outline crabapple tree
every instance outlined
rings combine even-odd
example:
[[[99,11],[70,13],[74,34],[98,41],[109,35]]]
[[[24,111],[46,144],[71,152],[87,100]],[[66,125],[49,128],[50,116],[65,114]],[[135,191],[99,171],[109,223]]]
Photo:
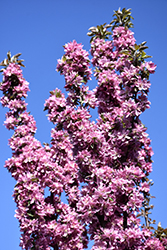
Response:
[[[149,56],[145,53],[146,42],[137,45],[132,30],[131,11],[124,9],[115,11],[113,22],[90,28],[88,34],[90,38],[92,60],[89,59],[89,53],[83,49],[83,46],[75,41],[68,43],[64,46],[64,54],[57,64],[57,70],[65,79],[65,90],[69,92],[67,97],[57,88],[50,92],[49,98],[45,101],[44,108],[48,113],[48,120],[54,124],[51,133],[51,143],[42,145],[35,137],[36,125],[33,117],[27,110],[25,99],[29,90],[29,84],[23,77],[22,72],[23,60],[19,59],[20,54],[13,56],[8,51],[7,58],[1,63],[3,78],[0,88],[3,94],[1,101],[2,106],[9,109],[6,115],[5,125],[7,129],[14,130],[14,134],[9,140],[9,144],[12,150],[12,157],[5,162],[5,166],[16,181],[13,197],[17,205],[16,217],[19,221],[21,234],[20,247],[27,250],[39,249],[50,250],[81,250],[87,248],[89,241],[93,241],[92,250],[106,249],[121,250],[136,250],[167,249],[167,229],[163,229],[159,222],[157,230],[151,225],[156,223],[149,217],[150,211],[153,207],[150,203],[151,196],[150,191],[151,182],[148,177],[152,170],[152,162],[151,157],[153,153],[145,126],[141,123],[140,116],[150,105],[148,94],[150,86],[149,75],[154,73],[156,67],[154,63],[146,60]],[[91,91],[86,84],[91,78],[90,62],[94,69],[94,75],[97,80],[97,87]],[[99,111],[97,121],[91,121],[90,111],[95,108]],[[67,202],[62,201],[62,193],[66,194]],[[46,187],[50,190],[47,198],[45,194]],[[144,224],[140,223],[143,216]]]

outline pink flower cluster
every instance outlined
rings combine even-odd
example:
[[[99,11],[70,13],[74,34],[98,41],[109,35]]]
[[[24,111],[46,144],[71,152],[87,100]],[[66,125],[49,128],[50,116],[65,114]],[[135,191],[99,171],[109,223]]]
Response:
[[[89,68],[90,64],[90,61],[88,57],[88,52],[83,49],[81,44],[76,44],[78,43],[74,39],[74,41],[69,43],[64,46],[65,50],[65,54],[62,58],[61,60],[58,60],[57,71],[59,71],[63,76],[64,74],[65,80],[66,82],[65,87],[67,91],[70,91],[68,99],[68,102],[73,104],[76,105],[79,103],[83,106],[87,107],[88,106],[94,108],[96,104],[95,105],[96,100],[94,96],[94,92],[88,90],[87,86],[81,84],[86,84],[89,79],[90,81],[91,77],[91,69]]]
[[[134,34],[131,30],[124,28],[126,27],[120,26],[118,27],[116,27],[113,31],[113,43],[116,48],[118,51],[123,49],[124,48],[128,48],[130,46],[134,46],[136,40],[135,39],[133,35]]]
[[[83,83],[86,83],[90,78],[91,73],[91,69],[89,67],[89,63],[88,52],[82,49],[83,46],[81,44],[77,44],[77,43],[74,39],[74,41],[64,46],[65,50],[65,54],[60,61],[59,59],[58,61],[57,70],[62,74],[65,76],[66,83],[65,88],[68,90],[72,89],[79,86]]]
[[[14,198],[17,205],[16,216],[19,221],[22,234],[20,246],[24,249],[75,249],[82,249],[86,247],[87,243],[87,236],[85,227],[81,223],[75,210],[76,203],[80,192],[78,186],[77,174],[78,168],[73,159],[72,146],[66,133],[52,129],[52,146],[46,145],[43,148],[39,141],[34,138],[36,127],[34,119],[26,110],[26,104],[23,98],[27,96],[28,84],[24,79],[19,65],[11,63],[3,72],[3,81],[0,87],[4,94],[1,100],[2,105],[9,108],[6,118],[5,124],[8,129],[14,129],[14,134],[8,142],[13,152],[12,158],[6,161],[5,166],[17,182],[14,189]],[[60,198],[64,190],[68,196],[68,200],[69,204],[64,204]],[[45,191],[48,187],[50,195],[46,198]],[[55,113],[56,107],[53,108]]]
[[[93,40],[91,45],[92,63],[95,67],[95,76],[98,81],[98,86],[90,92],[85,85],[90,78],[91,72],[89,68],[90,61],[87,52],[83,50],[82,45],[74,41],[65,45],[65,55],[58,62],[57,70],[65,77],[66,83],[65,87],[69,92],[67,97],[57,88],[51,92],[50,96],[45,103],[45,108],[48,112],[48,118],[55,126],[51,132],[51,145],[45,144],[43,148],[39,141],[34,138],[36,128],[34,118],[26,111],[26,104],[23,99],[28,91],[28,83],[23,79],[20,67],[16,64],[11,64],[6,68],[1,89],[4,95],[0,101],[11,110],[7,114],[5,125],[9,129],[14,129],[14,135],[9,141],[13,154],[12,158],[7,160],[5,165],[17,181],[14,193],[14,197],[18,208],[16,212],[22,234],[21,247],[27,250],[32,249],[77,250],[86,249],[89,239],[94,241],[92,250],[104,249],[121,250],[132,249],[141,250],[166,249],[166,241],[154,237],[150,227],[151,221],[148,217],[150,194],[150,183],[148,176],[152,170],[152,162],[151,157],[153,153],[146,130],[139,117],[142,112],[149,107],[148,95],[150,83],[142,72],[154,73],[156,66],[151,62],[140,62],[136,67],[126,54],[121,53],[121,49],[129,50],[129,46],[134,46],[135,40],[131,31],[122,27],[114,28],[112,41],[107,41],[100,39]],[[91,121],[90,108],[95,108],[97,105],[99,116],[96,123]],[[144,216],[146,223],[145,227],[141,229],[140,213]],[[67,204],[62,202],[63,191],[66,196]],[[45,188],[49,188],[50,195],[45,197]]]

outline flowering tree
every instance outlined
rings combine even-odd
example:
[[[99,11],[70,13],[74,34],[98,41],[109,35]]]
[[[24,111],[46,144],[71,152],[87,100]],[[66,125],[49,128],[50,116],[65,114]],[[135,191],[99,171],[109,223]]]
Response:
[[[46,100],[44,109],[48,111],[48,119],[53,123],[54,127],[51,132],[51,143],[43,145],[34,137],[36,130],[36,126],[33,116],[27,111],[25,99],[29,90],[28,83],[23,77],[21,68],[23,60],[19,59],[20,54],[13,56],[8,51],[7,58],[1,63],[3,75],[3,79],[0,88],[3,93],[1,100],[2,106],[8,107],[5,124],[6,128],[14,130],[14,135],[9,139],[9,144],[13,152],[12,157],[5,162],[5,166],[17,182],[14,189],[14,198],[17,205],[16,215],[20,224],[21,238],[20,247],[27,250],[31,249],[78,250],[87,248],[89,240],[94,240],[92,250],[103,249],[136,250],[167,249],[167,229],[163,229],[159,223],[156,230],[151,226],[156,222],[149,217],[150,210],[153,206],[149,204],[151,196],[149,175],[152,170],[152,162],[151,157],[153,153],[146,130],[140,119],[140,115],[149,107],[150,103],[147,98],[150,86],[149,75],[154,73],[156,67],[153,62],[144,60],[149,57],[145,51],[146,41],[137,46],[133,33],[130,29],[132,26],[130,9],[117,10],[114,15],[114,20],[109,24],[104,24],[100,26],[90,28],[92,63],[94,67],[94,74],[99,84],[94,90],[90,90],[86,85],[91,78],[90,60],[82,45],[74,41],[64,45],[65,54],[58,62],[57,69],[65,78],[65,88],[68,92],[68,98],[57,88],[50,92],[50,97]],[[95,123],[90,120],[90,108],[98,108],[98,117]],[[62,193],[66,194],[67,202],[62,202]],[[49,188],[49,196],[45,195],[45,188]],[[142,226],[140,217],[144,217],[145,222]],[[108,31],[110,27],[112,32]]]

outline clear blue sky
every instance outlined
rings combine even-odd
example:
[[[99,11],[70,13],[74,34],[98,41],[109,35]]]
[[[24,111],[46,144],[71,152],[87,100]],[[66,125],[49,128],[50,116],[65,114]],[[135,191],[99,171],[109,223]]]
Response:
[[[35,118],[38,130],[36,136],[41,142],[50,142],[50,130],[52,126],[48,121],[46,117],[46,112],[43,112],[43,105],[45,100],[49,95],[49,91],[57,87],[63,90],[64,84],[64,78],[55,71],[57,59],[62,57],[63,51],[63,45],[75,39],[78,43],[83,43],[86,50],[90,49],[89,42],[90,38],[86,34],[89,27],[107,22],[108,23],[112,20],[113,10],[117,10],[120,7],[132,8],[132,15],[134,18],[134,31],[137,42],[147,41],[148,49],[146,54],[153,55],[152,61],[158,66],[156,72],[150,79],[152,84],[149,98],[151,102],[151,108],[142,115],[142,121],[148,128],[148,132],[151,139],[154,153],[153,160],[153,171],[151,177],[155,183],[151,190],[151,194],[157,197],[151,201],[155,206],[152,217],[158,222],[161,221],[163,227],[167,227],[167,218],[166,214],[167,200],[167,169],[166,165],[167,148],[166,144],[167,140],[166,126],[167,122],[167,101],[166,94],[167,90],[166,75],[167,71],[166,67],[167,53],[166,47],[167,41],[166,22],[167,24],[167,0],[142,0],[138,1],[130,0],[90,0],[88,1],[74,0],[5,0],[1,1],[0,28],[1,37],[0,40],[0,61],[4,60],[9,49],[13,55],[21,51],[26,67],[23,72],[24,77],[30,84],[30,91],[27,99],[28,105],[28,109]],[[7,250],[19,250],[19,238],[20,234],[17,220],[14,217],[16,207],[12,197],[13,190],[15,183],[8,172],[3,167],[5,160],[11,156],[11,151],[7,144],[10,137],[14,132],[7,131],[3,125],[6,110],[0,107],[0,195],[1,199],[0,214],[1,219],[0,228],[0,249]],[[95,88],[95,81],[89,83],[90,89]]]

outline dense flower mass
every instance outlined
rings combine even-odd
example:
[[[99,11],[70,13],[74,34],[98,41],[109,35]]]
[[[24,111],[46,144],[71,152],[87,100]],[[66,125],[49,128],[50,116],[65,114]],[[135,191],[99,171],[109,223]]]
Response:
[[[74,40],[74,41],[69,43],[64,46],[65,50],[65,53],[61,60],[58,60],[57,71],[61,72],[59,73],[63,75],[64,75],[66,83],[65,87],[68,92],[69,90],[69,98],[67,99],[69,103],[71,102],[75,105],[79,103],[83,106],[87,107],[88,106],[94,108],[96,104],[95,103],[96,99],[95,101],[94,92],[87,89],[89,88],[84,86],[86,85],[81,85],[87,83],[87,81],[91,79],[91,69],[89,68],[90,64],[90,61],[88,56],[88,52],[83,49],[81,44],[76,44],[78,43]]]
[[[113,30],[113,43],[116,48],[118,51],[123,48],[128,48],[130,46],[134,46],[135,43],[135,39],[133,35],[134,34],[131,30],[127,29],[126,29],[122,26],[120,26],[118,27]]]
[[[23,79],[22,72],[19,65],[11,63],[7,67],[3,72],[4,76],[1,88],[4,94],[1,100],[2,105],[8,107],[9,111],[6,116],[5,126],[9,129],[14,129],[14,134],[8,142],[13,152],[12,158],[6,161],[5,166],[17,181],[14,191],[14,198],[17,205],[16,216],[20,223],[20,229],[22,233],[20,246],[24,249],[59,249],[75,249],[83,249],[87,244],[86,228],[79,222],[77,213],[74,208],[80,194],[77,177],[78,166],[73,159],[72,146],[68,137],[67,133],[53,129],[52,134],[52,146],[46,145],[43,148],[39,141],[34,138],[36,130],[36,125],[33,116],[28,113],[26,109],[26,104],[23,98],[27,96],[28,87],[28,83]],[[63,101],[57,102],[57,106],[54,98],[50,98],[50,108],[54,114],[63,105]],[[63,190],[68,194],[69,205],[62,202],[61,197]],[[50,195],[45,197],[45,188],[49,188]]]
[[[89,90],[86,85],[91,76],[90,61],[88,55],[83,46],[75,41],[69,43],[64,46],[65,53],[61,60],[58,60],[57,70],[65,77],[65,88],[68,92],[68,98],[58,88],[50,92],[50,96],[45,102],[44,106],[48,113],[48,119],[55,125],[51,132],[51,143],[43,145],[34,137],[36,130],[36,126],[33,116],[28,113],[25,100],[29,87],[22,75],[22,71],[18,63],[10,62],[3,71],[3,80],[0,89],[3,93],[1,100],[2,106],[10,108],[6,115],[5,127],[14,130],[14,134],[8,142],[13,152],[12,158],[6,161],[5,166],[17,182],[14,189],[14,198],[17,205],[16,217],[19,221],[22,234],[20,246],[24,249],[65,250],[82,250],[87,248],[89,240],[93,241],[92,250],[106,249],[119,250],[165,250],[167,246],[167,240],[161,232],[165,232],[160,226],[154,234],[151,225],[153,221],[149,217],[149,210],[153,207],[149,203],[151,197],[150,192],[151,182],[148,177],[152,170],[152,162],[151,157],[153,153],[145,126],[141,122],[140,115],[149,107],[150,103],[147,98],[150,86],[149,75],[154,73],[156,67],[153,62],[148,62],[144,60],[145,53],[140,53],[144,47],[136,45],[133,33],[126,27],[120,26],[113,29],[112,40],[107,40],[96,34],[96,38],[92,39],[91,46],[92,63],[95,68],[94,75],[98,82],[98,86],[93,90]],[[96,122],[91,121],[90,108],[97,107],[99,116]],[[145,224],[141,227],[140,216],[144,216]],[[48,189],[50,194],[45,195]],[[66,201],[61,198],[65,195]]]

